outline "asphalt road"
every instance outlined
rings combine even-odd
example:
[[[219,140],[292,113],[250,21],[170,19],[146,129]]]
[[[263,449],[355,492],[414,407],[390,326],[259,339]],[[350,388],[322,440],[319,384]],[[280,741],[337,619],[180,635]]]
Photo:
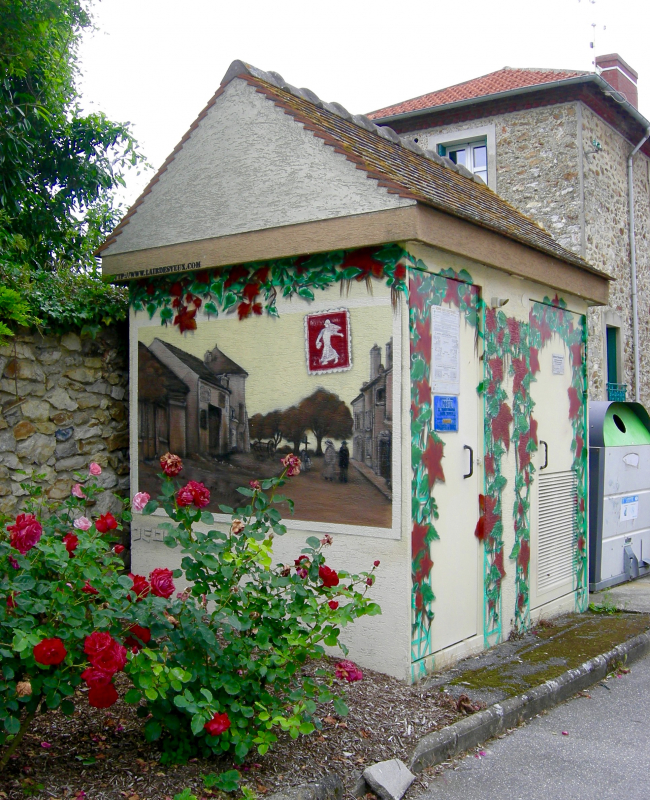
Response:
[[[650,796],[650,656],[631,665],[630,674],[607,679],[604,686],[597,684],[588,691],[592,699],[578,696],[484,747],[481,757],[472,752],[462,760],[456,770],[448,769],[433,779],[421,800],[573,800],[648,800]]]

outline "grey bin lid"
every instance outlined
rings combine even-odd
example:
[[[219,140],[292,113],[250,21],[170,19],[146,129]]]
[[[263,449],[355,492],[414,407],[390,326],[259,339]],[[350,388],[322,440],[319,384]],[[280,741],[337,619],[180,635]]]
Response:
[[[606,447],[644,445],[650,444],[650,416],[643,405],[635,402],[593,401],[589,403],[589,447],[601,448]]]

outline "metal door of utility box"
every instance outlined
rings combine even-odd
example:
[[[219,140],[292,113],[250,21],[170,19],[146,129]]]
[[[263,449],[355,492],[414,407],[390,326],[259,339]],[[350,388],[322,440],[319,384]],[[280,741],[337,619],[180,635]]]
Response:
[[[650,417],[642,404],[629,402],[591,402],[589,408],[589,512],[589,585],[590,591],[597,591],[640,576],[650,571]]]

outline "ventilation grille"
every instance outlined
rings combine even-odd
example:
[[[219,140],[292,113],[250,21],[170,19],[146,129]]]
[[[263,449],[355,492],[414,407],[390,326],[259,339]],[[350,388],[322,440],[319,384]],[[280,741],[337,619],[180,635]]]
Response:
[[[537,584],[538,593],[546,592],[553,586],[571,581],[573,576],[573,560],[576,502],[576,480],[575,471],[570,471],[546,474],[541,473],[539,477],[539,538]]]

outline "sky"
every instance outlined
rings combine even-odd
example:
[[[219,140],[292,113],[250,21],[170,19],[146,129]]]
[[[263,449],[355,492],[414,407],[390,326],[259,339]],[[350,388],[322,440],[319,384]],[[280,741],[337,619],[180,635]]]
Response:
[[[103,110],[113,121],[128,122],[150,164],[157,170],[216,90],[233,59],[241,59],[261,69],[278,71],[290,85],[309,88],[326,101],[337,101],[353,113],[364,113],[509,66],[591,70],[595,56],[617,51],[639,74],[639,109],[650,118],[650,49],[646,41],[650,11],[645,0],[468,0],[458,4],[433,0],[411,4],[385,0],[330,0],[325,4],[287,0],[232,2],[210,0],[103,0],[94,6],[95,30],[86,34],[80,50],[82,107],[88,111]],[[121,199],[128,206],[134,201],[154,173],[129,173]]]

